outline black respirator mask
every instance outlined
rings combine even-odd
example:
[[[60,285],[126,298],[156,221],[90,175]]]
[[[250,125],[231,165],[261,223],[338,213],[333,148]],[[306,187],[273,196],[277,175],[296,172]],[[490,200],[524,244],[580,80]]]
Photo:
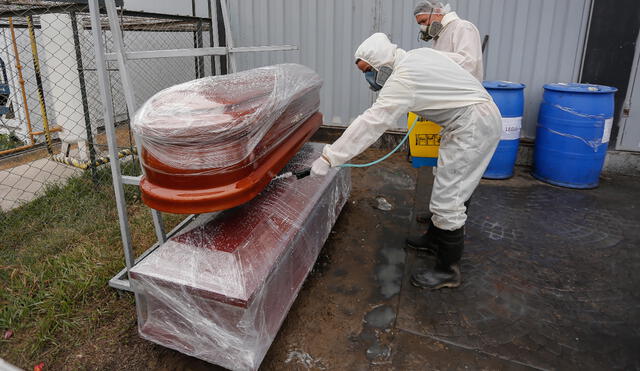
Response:
[[[444,27],[441,22],[437,21],[432,22],[428,25],[420,25],[420,30],[418,38],[424,41],[429,41],[437,37]],[[429,22],[431,19],[432,12],[429,16]]]
[[[370,90],[377,91],[381,90],[383,86],[393,71],[390,67],[386,66],[382,66],[379,70],[372,69],[364,73],[366,81],[370,84]]]

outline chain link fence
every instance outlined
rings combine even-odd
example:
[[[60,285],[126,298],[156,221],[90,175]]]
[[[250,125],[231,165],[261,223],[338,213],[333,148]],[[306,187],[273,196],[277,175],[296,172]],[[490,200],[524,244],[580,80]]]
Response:
[[[91,177],[93,182],[108,185],[104,178],[109,172],[102,170],[108,160],[103,120],[102,99],[99,93],[92,32],[87,5],[64,2],[34,1],[17,0],[0,2],[0,54],[3,80],[0,86],[0,148],[0,209],[5,213],[20,207],[42,195],[48,185],[63,184],[71,177]],[[187,48],[211,46],[211,19],[126,11],[121,9],[120,15],[126,51],[132,51]],[[130,69],[137,103],[141,104],[158,91],[173,85],[212,74],[215,61],[209,57],[178,57],[172,58],[130,61]],[[135,147],[116,61],[108,61],[108,68],[117,129],[118,147],[125,162],[129,162]],[[107,19],[103,14],[101,35],[108,52],[113,51],[113,42]]]
[[[107,282],[124,264],[104,126],[102,99],[98,85],[93,35],[87,3],[68,1],[64,2],[12,0],[0,2],[0,150],[0,315],[0,357],[25,365],[41,356],[49,359],[75,341],[74,335],[89,327],[96,316],[86,317],[69,303],[99,302],[109,296]],[[127,11],[119,8],[126,51],[177,49],[212,46],[211,19]],[[211,75],[222,57],[178,57],[162,59],[130,61],[136,103],[140,105],[155,93],[172,85]],[[107,66],[114,107],[117,142],[123,173],[129,175],[140,174],[117,62],[109,61]],[[156,242],[149,210],[141,203],[138,187],[126,186],[125,193],[134,247],[144,250]],[[102,14],[102,35],[107,53],[113,52],[113,41],[106,14]],[[164,219],[167,230],[181,220],[182,216],[166,215]],[[103,303],[103,307],[118,312],[121,306]],[[2,338],[2,331],[16,332],[11,339]],[[227,69],[221,65],[217,68],[224,73]]]

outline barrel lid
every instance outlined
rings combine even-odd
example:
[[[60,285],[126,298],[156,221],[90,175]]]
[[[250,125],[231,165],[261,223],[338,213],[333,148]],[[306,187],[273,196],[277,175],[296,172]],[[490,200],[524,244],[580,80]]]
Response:
[[[617,91],[617,88],[601,85],[592,84],[570,83],[554,83],[550,84],[545,84],[544,87],[545,89],[564,92],[587,93],[613,93]]]
[[[508,81],[502,81],[496,80],[494,81],[483,81],[483,86],[487,89],[523,89],[525,88],[525,84],[520,83],[516,83]]]

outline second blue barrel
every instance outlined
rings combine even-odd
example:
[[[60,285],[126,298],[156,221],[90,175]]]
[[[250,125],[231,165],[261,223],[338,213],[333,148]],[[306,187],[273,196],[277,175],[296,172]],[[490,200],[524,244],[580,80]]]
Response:
[[[615,88],[599,85],[571,83],[544,84],[544,94],[539,113],[534,154],[534,167],[532,175],[536,178],[555,185],[573,188],[593,188],[597,186],[607,150],[613,118]]]
[[[514,173],[514,168],[518,151],[523,112],[524,108],[524,84],[504,81],[484,81],[483,85],[492,97],[500,111],[503,123],[501,138],[494,154],[483,176],[484,178],[495,179],[504,179],[512,177]]]

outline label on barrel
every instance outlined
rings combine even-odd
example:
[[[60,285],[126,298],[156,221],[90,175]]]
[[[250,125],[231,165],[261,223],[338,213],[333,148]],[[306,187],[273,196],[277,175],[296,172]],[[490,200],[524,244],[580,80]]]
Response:
[[[611,118],[605,120],[604,130],[603,132],[602,139],[601,143],[605,143],[609,142],[610,138],[610,134],[612,126],[613,120],[613,118]]]
[[[512,118],[502,117],[502,131],[501,140],[514,140],[520,138],[520,134],[522,119],[522,117],[510,117]]]

